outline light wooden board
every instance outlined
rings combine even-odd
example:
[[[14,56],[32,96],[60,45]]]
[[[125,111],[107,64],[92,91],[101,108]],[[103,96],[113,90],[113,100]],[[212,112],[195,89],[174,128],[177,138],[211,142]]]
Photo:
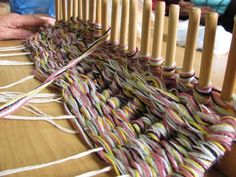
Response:
[[[10,8],[9,4],[4,3],[0,2],[0,15],[2,15],[10,12]]]

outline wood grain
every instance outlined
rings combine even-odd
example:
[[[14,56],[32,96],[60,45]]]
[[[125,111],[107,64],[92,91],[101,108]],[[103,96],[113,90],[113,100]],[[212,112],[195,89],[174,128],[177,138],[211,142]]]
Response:
[[[169,20],[168,25],[169,23],[170,28],[168,28],[167,46],[167,50],[165,57],[166,55],[165,61],[164,63],[165,67],[171,67],[175,66],[176,45],[177,37],[178,22],[179,16],[179,6],[177,5],[172,4],[169,9],[170,13],[169,14]]]
[[[216,28],[217,28],[218,14],[213,12],[214,13],[211,13],[207,14],[206,21],[204,39],[203,49],[202,56],[201,68],[199,76],[199,88],[202,89],[207,88],[210,86],[211,76],[211,70],[213,61],[213,57],[215,40]]]

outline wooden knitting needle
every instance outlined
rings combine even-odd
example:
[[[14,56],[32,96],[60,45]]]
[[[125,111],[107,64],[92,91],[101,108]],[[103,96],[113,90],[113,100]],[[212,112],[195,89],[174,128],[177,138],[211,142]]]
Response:
[[[217,26],[218,14],[213,12],[207,14],[206,19],[205,31],[204,38],[203,49],[201,63],[199,78],[199,86],[198,84],[199,89],[201,89],[208,88],[210,85],[210,77],[213,59],[214,46],[215,40],[216,28]]]
[[[97,0],[96,11],[96,24],[101,24],[101,0]]]
[[[134,52],[136,49],[136,42],[137,38],[136,40],[137,32],[137,18],[138,8],[138,4],[137,0],[130,0],[130,8],[129,12],[130,10],[129,19],[129,28],[128,45],[128,51],[130,52]]]
[[[82,0],[78,0],[78,19],[82,20]]]
[[[60,2],[62,1],[58,0],[55,0],[55,11],[56,21],[59,21],[61,18],[60,9],[60,4],[61,6]]]
[[[96,12],[96,0],[90,0],[89,7],[89,22],[94,23],[95,21],[95,20],[96,16],[95,18]]]
[[[110,39],[111,43],[116,43],[118,39],[118,20],[119,4],[119,0],[113,0],[112,3],[112,12],[111,27],[111,37]]]
[[[161,1],[157,1],[155,16],[154,32],[153,41],[152,54],[152,58],[156,59],[160,59],[162,56],[161,51],[162,53],[162,49],[163,33],[164,25],[165,7],[165,2]]]
[[[151,17],[152,7],[152,1],[150,0],[145,0],[144,3],[143,10],[142,27],[142,31],[141,44],[140,55],[144,56],[148,56],[148,52],[150,36]]]
[[[68,12],[67,10],[68,15],[68,19],[72,19],[71,18],[73,15],[73,0],[69,0],[67,1],[68,3]]]
[[[125,47],[127,44],[128,28],[128,17],[129,13],[128,15],[129,11],[129,0],[122,0],[122,10],[121,21],[120,36],[120,47]]]
[[[227,66],[224,79],[223,86],[222,90],[221,97],[223,100],[228,101],[232,99],[233,91],[235,83],[236,75],[236,17],[234,20],[234,24],[233,33],[230,50],[229,52]]]
[[[201,10],[198,8],[192,8],[189,15],[188,31],[187,34],[186,44],[184,56],[183,67],[182,71],[185,73],[192,73],[193,71],[193,61],[195,56],[197,37],[198,33],[199,21],[200,23]]]
[[[169,10],[170,14],[169,12],[168,30],[167,42],[166,55],[165,64],[163,64],[167,67],[171,67],[175,66],[175,60],[176,46],[176,42],[177,30],[179,15],[179,6],[177,5],[172,4],[171,6],[170,4]]]
[[[102,33],[105,33],[108,29],[108,21],[107,16],[108,18],[108,11],[107,13],[108,8],[108,4],[107,0],[102,0]]]
[[[62,0],[62,10],[63,20],[66,21],[68,20],[67,11],[67,0]]]
[[[73,0],[73,17],[75,20],[78,16],[78,0]]]
[[[85,23],[88,19],[88,0],[82,0],[82,19]]]

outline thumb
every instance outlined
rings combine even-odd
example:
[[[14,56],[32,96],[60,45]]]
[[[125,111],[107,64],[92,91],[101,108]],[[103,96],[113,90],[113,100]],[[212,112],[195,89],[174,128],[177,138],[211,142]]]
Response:
[[[4,28],[0,28],[0,40],[13,39],[24,39],[32,35],[33,35],[33,33],[29,31],[22,29],[18,29]]]

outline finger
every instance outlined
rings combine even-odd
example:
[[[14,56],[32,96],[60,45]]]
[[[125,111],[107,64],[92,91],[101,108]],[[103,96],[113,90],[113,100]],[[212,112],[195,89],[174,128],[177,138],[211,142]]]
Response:
[[[36,17],[37,17],[44,20],[45,22],[49,24],[54,25],[56,20],[54,20],[56,19],[49,16],[43,15],[36,15]]]
[[[11,26],[15,28],[28,27],[41,26],[45,24],[46,23],[48,22],[45,20],[32,15],[18,15],[17,13],[17,18],[15,18],[13,22],[13,19],[12,22]]]
[[[18,29],[4,28],[0,28],[0,40],[13,39],[24,39],[32,35],[33,35],[33,33],[24,29]]]
[[[38,17],[51,17],[49,15],[45,14],[33,14],[33,16]]]
[[[201,10],[201,14],[204,15],[205,15],[210,12],[212,11],[212,9],[206,8],[202,8]]]

